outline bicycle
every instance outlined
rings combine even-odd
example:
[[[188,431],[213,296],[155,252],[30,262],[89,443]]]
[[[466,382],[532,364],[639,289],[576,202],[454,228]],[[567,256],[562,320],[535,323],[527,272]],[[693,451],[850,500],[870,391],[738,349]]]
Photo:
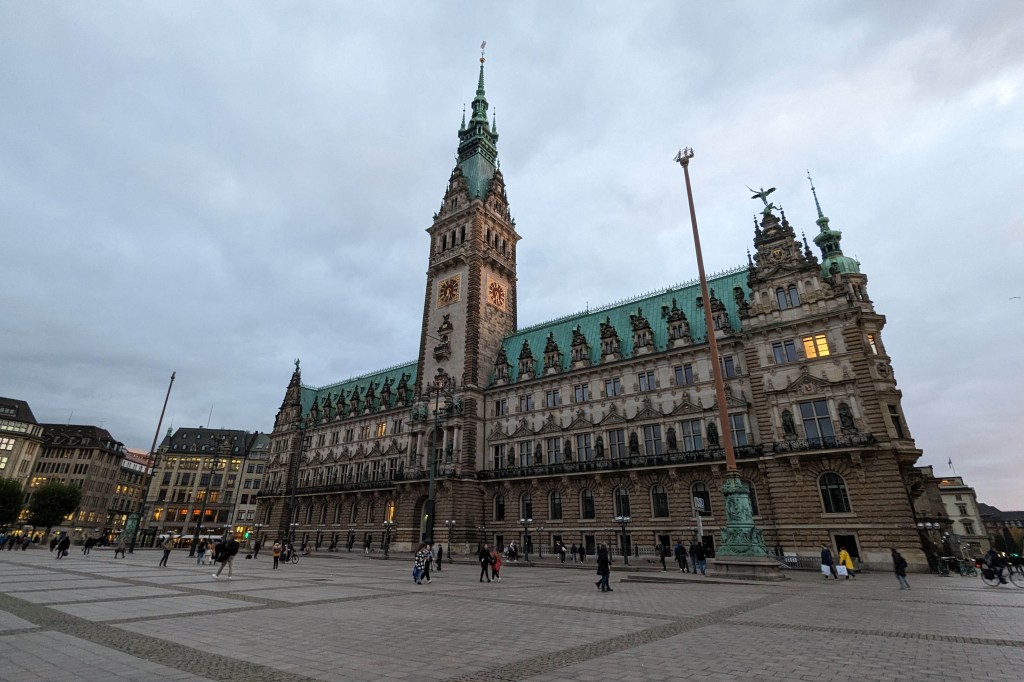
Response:
[[[970,562],[962,559],[958,561],[958,569],[961,576],[977,576],[978,573],[973,562]]]
[[[286,562],[290,561],[290,563],[295,564],[299,563],[299,557],[297,553],[293,552],[291,555],[290,559]]]
[[[986,586],[994,587],[1008,582],[1019,588],[1024,588],[1024,571],[1021,566],[1009,565],[993,568],[983,563],[975,565],[980,568],[981,578]]]

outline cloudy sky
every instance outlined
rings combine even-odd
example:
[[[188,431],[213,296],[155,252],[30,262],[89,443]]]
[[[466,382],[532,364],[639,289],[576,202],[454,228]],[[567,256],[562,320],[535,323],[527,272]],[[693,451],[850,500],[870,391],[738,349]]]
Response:
[[[778,187],[775,197],[798,229],[814,230],[814,206],[805,175],[811,169],[825,212],[869,277],[869,293],[888,321],[882,336],[893,359],[911,432],[938,474],[947,474],[949,458],[986,503],[1020,510],[1021,416],[1024,213],[1024,15],[1018,2],[689,2],[382,3],[223,2],[29,3],[1,0],[0,13],[0,268],[4,289],[0,345],[0,395],[27,400],[41,421],[101,424],[130,447],[149,448],[171,371],[178,372],[164,425],[270,429],[297,356],[307,384],[322,385],[416,358],[430,223],[452,167],[462,106],[474,97],[479,42],[487,40],[487,96],[497,115],[501,163],[522,241],[518,251],[521,326],[691,279],[696,275],[681,170],[671,159],[681,145],[696,149],[691,168],[707,268],[716,271],[744,264],[756,206],[744,185]]]

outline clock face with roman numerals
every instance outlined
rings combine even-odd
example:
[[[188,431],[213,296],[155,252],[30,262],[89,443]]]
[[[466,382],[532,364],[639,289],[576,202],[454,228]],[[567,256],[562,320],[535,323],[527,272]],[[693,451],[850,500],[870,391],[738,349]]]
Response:
[[[440,282],[438,286],[437,304],[438,308],[458,301],[460,290],[460,275],[445,279]]]
[[[486,300],[488,304],[501,310],[505,310],[507,305],[507,291],[504,284],[495,278],[488,277],[487,287],[485,292]]]

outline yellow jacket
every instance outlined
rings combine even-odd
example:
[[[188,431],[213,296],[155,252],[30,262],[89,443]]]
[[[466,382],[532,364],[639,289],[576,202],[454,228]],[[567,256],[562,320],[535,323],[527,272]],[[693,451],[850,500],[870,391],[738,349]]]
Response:
[[[839,564],[844,566],[851,571],[854,570],[854,565],[850,556],[848,552],[844,549],[842,549],[839,554],[838,560]]]

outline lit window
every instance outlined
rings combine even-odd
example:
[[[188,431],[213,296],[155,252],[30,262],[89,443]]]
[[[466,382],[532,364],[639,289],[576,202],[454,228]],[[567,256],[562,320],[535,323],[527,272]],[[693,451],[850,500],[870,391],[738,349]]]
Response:
[[[4,437],[0,437],[0,450],[10,451],[14,449],[14,444],[15,442],[13,438]]]
[[[823,357],[830,355],[827,339],[824,334],[817,334],[819,335],[809,336],[802,339],[805,356],[808,358]]]
[[[878,355],[879,351],[877,346],[875,334],[867,334],[867,342],[870,350],[873,354]]]
[[[380,438],[386,436],[386,422],[381,422],[377,424],[376,431],[376,437]]]

